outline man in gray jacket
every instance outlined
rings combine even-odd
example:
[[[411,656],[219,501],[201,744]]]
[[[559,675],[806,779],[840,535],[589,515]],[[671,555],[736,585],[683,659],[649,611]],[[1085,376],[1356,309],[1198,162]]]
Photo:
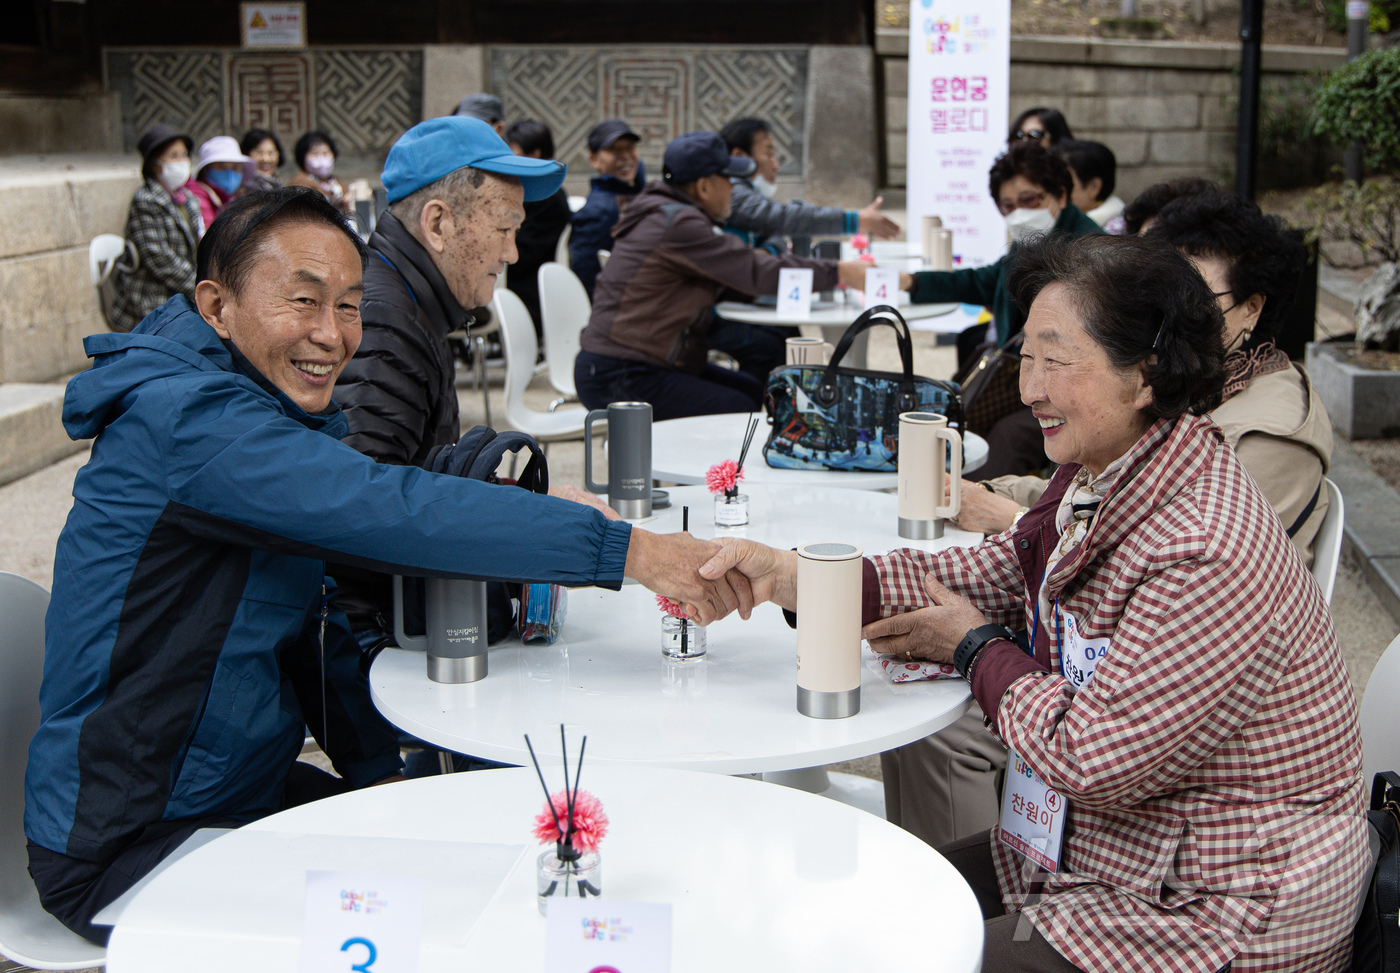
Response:
[[[749,176],[732,176],[732,209],[723,229],[750,244],[778,255],[788,251],[788,237],[792,237],[794,253],[807,255],[812,235],[852,235],[859,232],[885,240],[899,235],[900,226],[879,211],[883,198],[879,198],[860,211],[811,205],[797,200],[782,203],[773,199],[781,160],[767,122],[756,118],[742,118],[727,125],[720,134],[732,156],[753,160],[755,168]],[[739,369],[764,383],[770,370],[784,362],[786,338],[798,335],[798,328],[730,321],[716,314],[710,330],[710,347],[727,353],[738,363]]]
[[[777,176],[781,161],[768,123],[758,118],[743,118],[727,124],[720,134],[732,155],[753,158],[756,167],[752,177],[733,177],[732,210],[725,229],[746,239],[751,245],[763,246],[776,252],[787,248],[783,236],[807,238],[816,235],[852,235],[858,232],[877,239],[893,239],[902,231],[899,225],[879,211],[884,199],[880,196],[860,211],[810,205],[797,200],[781,203],[774,200]]]

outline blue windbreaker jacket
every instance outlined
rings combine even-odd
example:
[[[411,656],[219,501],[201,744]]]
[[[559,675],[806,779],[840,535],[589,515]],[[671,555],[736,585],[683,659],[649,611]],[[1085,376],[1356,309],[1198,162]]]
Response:
[[[187,298],[177,295],[128,334],[98,334],[84,342],[96,365],[69,382],[62,419],[73,439],[96,437],[91,458],[74,481],[74,506],[59,540],[46,633],[40,727],[31,744],[25,787],[25,831],[37,845],[84,860],[106,861],[153,822],[215,815],[250,820],[280,808],[284,780],[309,725],[341,774],[358,787],[399,770],[397,740],[373,708],[345,618],[332,610],[325,634],[325,712],[320,708],[323,557],[387,572],[620,587],[631,528],[580,504],[409,467],[380,465],[338,440],[347,427],[338,407],[310,416],[268,383],[200,318]]]

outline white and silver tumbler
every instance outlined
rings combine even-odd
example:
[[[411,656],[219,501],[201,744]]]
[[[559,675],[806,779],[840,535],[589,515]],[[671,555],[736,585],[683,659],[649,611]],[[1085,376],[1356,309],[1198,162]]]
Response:
[[[918,540],[938,539],[943,536],[945,518],[956,517],[960,509],[960,489],[962,469],[962,443],[958,431],[948,428],[946,416],[925,412],[910,412],[899,415],[898,465],[898,535],[903,538]],[[946,491],[950,502],[942,504]],[[951,451],[951,472],[947,467]]]
[[[851,544],[829,543],[810,543],[798,548],[797,710],[804,715],[820,719],[848,718],[859,712],[861,672],[862,549]]]

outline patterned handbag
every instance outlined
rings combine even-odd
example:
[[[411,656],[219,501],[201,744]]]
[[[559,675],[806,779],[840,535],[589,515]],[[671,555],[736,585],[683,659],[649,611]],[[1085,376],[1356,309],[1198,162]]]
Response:
[[[866,310],[843,334],[828,365],[784,365],[769,373],[765,404],[773,426],[762,453],[770,467],[789,469],[822,469],[891,472],[897,469],[899,414],[911,411],[927,411],[947,416],[951,425],[962,428],[961,394],[956,384],[913,375],[913,347],[907,324],[895,308],[883,304]],[[840,367],[855,337],[878,323],[895,328],[902,364],[902,374]]]
[[[967,373],[955,376],[955,381],[960,381],[964,406],[965,425],[968,431],[985,437],[1000,419],[1023,407],[1019,389],[1020,351],[1023,334],[1019,332],[999,348],[990,343],[983,346],[978,361]]]

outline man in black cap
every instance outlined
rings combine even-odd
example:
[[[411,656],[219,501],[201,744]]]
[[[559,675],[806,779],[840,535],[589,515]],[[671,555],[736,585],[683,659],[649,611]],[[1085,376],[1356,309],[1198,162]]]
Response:
[[[637,148],[640,138],[627,123],[619,119],[608,119],[596,125],[588,134],[589,162],[599,174],[591,179],[589,195],[585,206],[573,215],[570,242],[570,267],[580,278],[591,297],[600,268],[598,250],[613,250],[612,230],[628,200],[642,190],[646,183],[644,168],[638,156]]]
[[[628,206],[616,226],[613,254],[598,280],[589,324],[582,334],[574,375],[581,402],[592,409],[620,400],[650,401],[655,420],[719,413],[755,411],[761,407],[763,385],[754,377],[707,363],[708,338],[713,306],[726,287],[749,295],[776,294],[780,269],[787,267],[813,269],[815,290],[829,289],[839,282],[862,288],[867,264],[802,258],[756,249],[720,228],[730,212],[732,177],[753,173],[754,160],[730,155],[724,141],[713,132],[699,131],[680,136],[666,147],[662,180],[648,185]]]

